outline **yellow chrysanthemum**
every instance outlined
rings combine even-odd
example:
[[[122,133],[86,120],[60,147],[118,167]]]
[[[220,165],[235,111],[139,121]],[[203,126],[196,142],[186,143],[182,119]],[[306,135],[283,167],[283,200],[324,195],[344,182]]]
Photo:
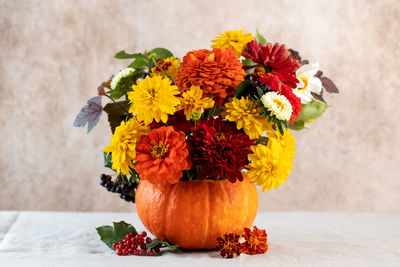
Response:
[[[177,58],[171,57],[169,57],[165,59],[158,59],[156,63],[157,63],[158,66],[153,67],[151,70],[152,74],[158,74],[164,76],[165,74],[166,73],[170,78],[175,79],[176,74],[180,60]],[[162,69],[162,70],[160,69],[161,67]]]
[[[241,99],[234,98],[225,104],[226,111],[225,114],[225,118],[228,120],[236,123],[237,129],[243,129],[248,136],[252,139],[256,139],[262,135],[265,130],[271,129],[273,123],[269,123],[267,118],[259,117],[262,111],[259,109],[260,105],[247,97],[246,98],[242,97]]]
[[[109,146],[104,147],[104,151],[108,153],[112,153],[112,168],[116,170],[118,174],[123,173],[121,174],[129,175],[129,167],[133,168],[133,161],[136,156],[136,147],[140,140],[141,136],[145,134],[150,130],[148,126],[143,125],[143,123],[138,122],[135,117],[126,122],[124,121],[121,122],[120,126],[116,127],[114,134],[111,137],[111,142]]]
[[[186,115],[186,119],[190,121],[192,112],[199,113],[201,114],[202,110],[202,109],[206,109],[211,108],[214,106],[214,102],[211,98],[207,97],[203,97],[203,91],[199,88],[201,87],[192,85],[189,91],[183,92],[182,94],[181,103],[178,108],[178,110],[184,109],[184,114]]]
[[[296,151],[294,135],[288,130],[290,129],[284,129],[284,133],[283,135],[278,131],[269,130],[267,133],[267,137],[271,140],[272,139],[274,139],[281,144],[281,145],[287,152],[292,160],[293,162],[295,151]]]
[[[248,157],[252,162],[245,167],[249,170],[245,174],[250,178],[250,182],[256,183],[261,186],[263,191],[278,187],[279,185],[284,184],[292,169],[292,160],[290,156],[277,140],[273,138],[269,140],[268,145],[260,145],[250,147],[254,154],[250,154]]]
[[[233,30],[231,31],[224,31],[224,34],[220,33],[219,34],[212,42],[213,43],[211,47],[220,48],[228,47],[235,51],[237,54],[239,58],[244,48],[246,47],[247,43],[254,39],[254,38],[251,33],[243,33],[243,30]]]
[[[147,76],[143,81],[137,81],[137,85],[132,85],[133,92],[128,92],[128,97],[132,104],[129,112],[133,112],[136,114],[139,121],[144,121],[146,125],[150,124],[154,119],[157,123],[161,121],[166,123],[168,119],[168,114],[174,114],[176,108],[180,103],[179,97],[174,96],[180,94],[177,86],[171,84],[171,80],[159,75],[155,75],[151,77]]]

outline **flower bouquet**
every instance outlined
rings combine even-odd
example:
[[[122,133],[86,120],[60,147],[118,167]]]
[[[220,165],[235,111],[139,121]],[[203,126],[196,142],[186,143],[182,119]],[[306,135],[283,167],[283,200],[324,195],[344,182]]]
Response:
[[[227,31],[212,40],[211,49],[191,50],[180,60],[165,48],[157,48],[141,53],[131,54],[121,51],[114,56],[119,59],[134,59],[129,65],[98,87],[98,96],[91,98],[75,119],[74,126],[83,126],[88,122],[88,132],[96,125],[103,111],[107,113],[112,132],[110,144],[104,147],[104,165],[114,171],[114,175],[101,174],[101,183],[107,190],[118,193],[124,200],[135,202],[138,215],[147,229],[160,240],[176,244],[185,249],[211,249],[218,245],[225,255],[230,256],[236,251],[225,244],[231,244],[243,234],[251,236],[250,228],[258,210],[258,197],[255,185],[261,186],[263,192],[284,184],[292,168],[295,150],[294,136],[290,130],[300,130],[320,116],[328,107],[323,98],[323,92],[338,93],[337,86],[319,70],[319,65],[301,59],[299,53],[278,43],[270,43],[257,31],[256,36],[242,31]],[[101,101],[104,97],[110,100],[103,108]],[[246,249],[250,253],[258,250]]]

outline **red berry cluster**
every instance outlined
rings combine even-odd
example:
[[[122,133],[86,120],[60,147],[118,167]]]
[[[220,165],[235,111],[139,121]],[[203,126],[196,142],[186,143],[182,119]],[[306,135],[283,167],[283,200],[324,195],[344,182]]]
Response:
[[[153,240],[149,237],[147,237],[147,233],[144,231],[140,234],[135,235],[133,232],[126,235],[125,239],[124,239],[119,242],[113,244],[113,248],[115,249],[117,255],[126,255],[130,254],[137,255],[145,255],[152,256],[160,252],[160,246],[157,246],[152,249],[147,250],[146,244],[150,244]]]

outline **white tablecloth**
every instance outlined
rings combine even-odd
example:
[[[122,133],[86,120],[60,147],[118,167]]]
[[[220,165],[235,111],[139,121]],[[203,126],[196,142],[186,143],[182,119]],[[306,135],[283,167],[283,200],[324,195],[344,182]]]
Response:
[[[143,226],[135,213],[87,213],[65,212],[30,212],[0,211],[0,266],[119,266],[192,266],[301,266],[400,266],[400,214],[357,213],[277,212],[259,212],[254,224],[268,231],[269,249],[266,254],[253,256],[245,255],[231,259],[222,259],[216,251],[208,251],[186,252],[179,254],[167,252],[160,256],[118,256],[99,240],[95,227],[102,225],[109,225],[114,221],[124,220],[132,224],[139,230],[144,230]]]

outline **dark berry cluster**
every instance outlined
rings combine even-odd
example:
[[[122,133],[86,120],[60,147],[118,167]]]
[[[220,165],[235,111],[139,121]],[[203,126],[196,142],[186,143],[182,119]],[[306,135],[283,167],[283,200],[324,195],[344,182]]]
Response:
[[[132,181],[130,182],[122,180],[124,179],[117,178],[117,180],[113,181],[111,175],[101,174],[100,179],[100,184],[104,187],[109,191],[111,192],[120,194],[121,199],[123,199],[128,202],[135,202],[135,197],[134,197],[137,186],[137,183],[136,183]]]
[[[144,230],[141,234],[135,235],[134,233],[130,233],[126,235],[125,239],[121,240],[120,242],[116,243],[113,244],[113,248],[115,249],[117,255],[126,255],[130,254],[137,255],[143,255],[154,256],[155,254],[160,252],[160,249],[161,245],[157,245],[156,247],[147,250],[147,248],[146,244],[150,244],[153,240],[149,237],[147,237],[147,234]]]

